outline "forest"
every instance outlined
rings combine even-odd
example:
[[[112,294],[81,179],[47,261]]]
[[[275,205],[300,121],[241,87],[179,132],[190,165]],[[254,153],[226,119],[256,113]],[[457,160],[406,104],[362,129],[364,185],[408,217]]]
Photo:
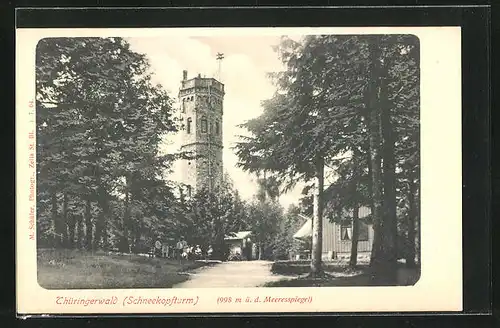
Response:
[[[396,280],[398,258],[405,258],[408,267],[415,266],[419,223],[420,145],[419,40],[413,35],[310,35],[299,42],[284,36],[276,49],[285,69],[269,74],[276,87],[275,95],[270,99],[263,101],[264,113],[243,125],[253,134],[239,142],[237,149],[241,167],[250,172],[267,172],[286,190],[302,181],[309,185],[317,202],[313,220],[311,276],[323,276],[321,264],[322,220],[353,220],[353,239],[351,256],[354,266],[358,226],[356,218],[342,218],[345,209],[356,212],[361,205],[370,206],[374,233],[370,265],[374,280],[379,284],[392,283]],[[335,175],[332,183],[325,185],[325,174],[327,170]]]
[[[298,213],[314,217],[313,226],[311,275],[321,275],[321,220],[353,220],[342,216],[343,211],[369,205],[375,234],[371,263],[376,278],[389,282],[394,279],[396,260],[405,257],[407,265],[412,266],[418,261],[420,179],[419,114],[419,47],[417,38],[410,35],[324,36],[305,36],[301,42],[284,37],[275,50],[285,67],[285,71],[269,73],[277,89],[273,98],[261,102],[265,113],[243,124],[252,136],[241,138],[235,149],[242,168],[258,177],[259,191],[252,200],[243,200],[227,174],[222,185],[216,190],[201,190],[191,197],[184,194],[182,186],[165,178],[175,162],[194,155],[187,153],[163,153],[161,147],[164,136],[177,133],[182,127],[176,119],[173,96],[152,82],[147,56],[132,51],[124,38],[50,38],[41,40],[37,47],[36,67],[37,171],[37,240],[39,248],[64,248],[94,251],[102,249],[138,253],[147,251],[156,240],[176,242],[181,235],[204,248],[213,245],[217,254],[222,257],[225,235],[242,230],[254,230],[262,258],[282,259],[297,245],[292,236],[303,223]],[[306,184],[298,205],[285,209],[279,204],[279,197],[299,182]],[[325,172],[336,172],[334,182],[325,184]],[[354,219],[353,245],[357,231]],[[315,196],[318,209],[311,208]]]
[[[284,228],[285,213],[277,201],[277,195],[272,195],[270,200],[243,201],[227,176],[220,188],[210,193],[206,190],[201,190],[191,198],[184,194],[182,186],[165,178],[170,171],[175,160],[190,158],[188,153],[163,154],[161,150],[163,136],[177,132],[181,127],[176,120],[172,96],[166,93],[161,86],[152,84],[147,57],[131,50],[129,45],[123,38],[53,38],[41,40],[37,48],[36,71],[37,96],[36,103],[37,128],[37,239],[39,248],[64,248],[94,251],[115,249],[121,252],[147,253],[156,240],[173,244],[183,235],[190,244],[200,244],[204,248],[214,244],[216,252],[221,253],[225,235],[244,229],[255,228],[264,256],[272,256],[272,244],[276,243],[286,250],[285,244],[272,241],[285,233]],[[259,222],[263,212],[273,213],[266,222]],[[286,233],[290,244],[293,229]]]

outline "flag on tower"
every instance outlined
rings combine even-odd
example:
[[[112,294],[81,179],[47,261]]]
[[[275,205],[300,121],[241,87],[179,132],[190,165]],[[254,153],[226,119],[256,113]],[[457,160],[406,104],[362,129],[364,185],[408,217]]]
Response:
[[[221,80],[221,63],[224,58],[224,54],[220,52],[219,51],[216,55],[216,59],[218,62],[218,67],[217,78],[220,82]]]

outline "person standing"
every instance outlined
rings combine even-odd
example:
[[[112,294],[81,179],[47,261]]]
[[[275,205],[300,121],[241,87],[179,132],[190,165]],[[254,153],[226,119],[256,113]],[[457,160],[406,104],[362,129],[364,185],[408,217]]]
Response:
[[[184,250],[187,246],[187,242],[184,239],[184,237],[180,237],[182,238],[177,242],[176,247],[176,255],[179,260],[180,263],[182,263],[182,256],[184,252]]]
[[[162,247],[162,257],[166,258],[170,257],[168,256],[169,252],[169,246],[165,244],[163,244]]]
[[[183,241],[179,240],[176,245],[176,252],[175,257],[180,261],[181,261],[183,246],[182,242]]]
[[[194,250],[195,259],[199,259],[198,260],[202,258],[202,251],[200,245],[196,245],[195,249]]]
[[[161,257],[162,253],[161,251],[162,249],[162,244],[160,240],[156,240],[154,250],[154,257]]]
[[[212,259],[213,249],[211,245],[209,245],[209,247],[207,251],[207,253],[208,259]]]

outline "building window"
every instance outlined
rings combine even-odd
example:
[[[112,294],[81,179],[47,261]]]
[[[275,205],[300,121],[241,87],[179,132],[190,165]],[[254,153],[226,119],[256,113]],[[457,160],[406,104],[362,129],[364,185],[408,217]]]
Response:
[[[201,121],[201,132],[203,133],[207,133],[207,122],[206,118],[202,118]]]
[[[369,239],[368,225],[362,222],[359,222],[359,226],[358,241],[368,241]],[[352,238],[352,225],[350,224],[344,224],[342,225],[341,226],[341,240],[351,240]]]
[[[191,128],[192,120],[193,119],[189,118],[187,120],[187,134],[190,134],[191,132]]]
[[[213,133],[213,125],[211,121],[209,124],[209,129],[211,136]]]
[[[215,125],[215,132],[217,136],[219,133],[219,122],[216,122]]]
[[[368,226],[366,223],[360,222],[359,227],[359,233],[358,240],[361,241],[368,241],[369,239],[369,231]]]
[[[347,225],[343,224],[342,226],[341,224],[341,240],[351,240],[352,236],[352,229],[351,225]]]

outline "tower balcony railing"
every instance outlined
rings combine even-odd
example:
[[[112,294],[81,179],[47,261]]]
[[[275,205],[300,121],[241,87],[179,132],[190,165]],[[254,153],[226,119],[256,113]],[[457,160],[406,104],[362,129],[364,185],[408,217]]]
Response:
[[[182,89],[187,89],[199,87],[200,88],[208,88],[208,87],[212,88],[223,93],[224,91],[224,85],[218,81],[213,78],[194,78],[194,79],[182,81]]]

